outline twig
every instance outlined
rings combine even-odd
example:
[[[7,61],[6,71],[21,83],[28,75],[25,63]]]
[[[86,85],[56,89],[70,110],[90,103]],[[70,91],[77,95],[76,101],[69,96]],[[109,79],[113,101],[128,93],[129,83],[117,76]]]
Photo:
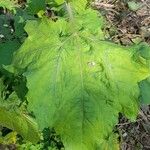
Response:
[[[124,123],[118,123],[117,126],[123,126],[128,125],[133,123],[135,122],[126,122]],[[136,122],[138,122],[142,121],[142,119],[137,119]]]
[[[114,5],[106,3],[94,2],[92,2],[92,6],[99,8],[105,7],[103,8],[114,8]]]
[[[148,120],[146,116],[142,110],[139,112],[139,114],[147,123]]]

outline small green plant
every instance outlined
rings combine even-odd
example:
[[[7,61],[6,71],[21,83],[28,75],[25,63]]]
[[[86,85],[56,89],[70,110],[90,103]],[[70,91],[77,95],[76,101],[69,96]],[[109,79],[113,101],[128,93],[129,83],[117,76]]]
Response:
[[[144,44],[134,46],[126,47],[114,44],[105,40],[102,30],[104,23],[104,19],[94,10],[89,7],[86,0],[77,0],[65,1],[61,0],[53,1],[43,1],[42,5],[37,5],[42,7],[38,8],[34,11],[35,2],[30,0],[27,10],[29,12],[36,13],[45,7],[47,2],[53,9],[59,11],[55,15],[55,20],[44,15],[41,18],[28,20],[24,28],[28,36],[17,51],[14,53],[12,63],[8,66],[2,65],[3,71],[6,70],[15,77],[22,76],[26,79],[26,86],[28,90],[23,98],[29,103],[26,104],[27,112],[33,116],[35,121],[31,120],[22,114],[16,114],[8,110],[0,109],[0,124],[16,131],[25,138],[30,141],[38,141],[39,137],[37,131],[37,124],[40,131],[48,127],[53,128],[60,137],[66,150],[105,150],[103,149],[114,150],[119,149],[118,138],[117,134],[113,133],[113,129],[118,121],[118,114],[122,112],[125,116],[133,121],[136,120],[140,105],[139,97],[140,93],[139,82],[143,83],[143,80],[150,76],[149,59],[145,57],[143,51],[149,52],[150,48]],[[8,119],[12,114],[18,121]],[[24,124],[23,129],[21,126],[19,119]],[[10,100],[11,95],[7,96]],[[13,123],[14,126],[8,125]],[[4,85],[3,83],[0,87]]]

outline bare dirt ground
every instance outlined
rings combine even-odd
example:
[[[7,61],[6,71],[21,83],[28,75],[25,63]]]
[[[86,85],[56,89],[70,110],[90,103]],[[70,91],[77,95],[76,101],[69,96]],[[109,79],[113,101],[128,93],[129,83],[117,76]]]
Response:
[[[149,43],[150,43],[150,0],[97,0],[97,1],[93,3],[93,6],[98,9],[99,9],[106,18],[109,23],[109,26],[107,26],[106,31],[110,32],[109,33],[110,39],[111,39],[116,42],[119,42],[124,45],[127,45],[141,41],[145,41]]]
[[[107,39],[112,40],[116,43],[119,43],[123,45],[130,45],[136,43],[134,44],[141,42],[146,42],[150,45],[150,0],[98,0],[93,3],[92,2],[93,7],[97,9],[104,15],[108,22],[108,24],[104,29],[106,36]],[[150,106],[141,106],[141,110],[138,117],[136,122],[130,122],[129,120],[122,116],[120,117],[120,121],[118,125],[117,126],[118,131],[120,134],[120,138],[121,144],[120,149],[123,150],[150,150]]]

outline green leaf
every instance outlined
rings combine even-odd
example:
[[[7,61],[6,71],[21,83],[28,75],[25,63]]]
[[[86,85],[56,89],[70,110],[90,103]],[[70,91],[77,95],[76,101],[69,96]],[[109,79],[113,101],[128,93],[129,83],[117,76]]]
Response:
[[[18,49],[20,45],[17,40],[11,40],[13,41],[9,41],[5,43],[1,43],[0,46],[0,67],[1,69],[2,65],[9,65],[11,63],[12,59],[13,52],[17,50]]]
[[[41,10],[45,10],[46,7],[45,0],[27,0],[27,2],[28,6],[27,11],[32,14],[36,14]]]
[[[38,142],[40,139],[38,130],[37,125],[34,120],[33,120],[28,116],[24,114],[20,114],[12,111],[9,111],[4,108],[0,106],[0,125],[6,127],[15,131],[22,136],[27,140],[29,140],[33,142],[34,143]]]
[[[16,12],[15,8],[18,7],[17,2],[16,0],[1,0],[0,3],[0,7],[6,8],[15,12]]]
[[[7,109],[8,110],[18,109],[21,102],[18,98],[15,92],[13,92],[9,97],[9,99],[4,99],[6,100],[1,99],[0,102],[0,107],[3,107]],[[1,93],[1,95],[6,93],[3,93],[6,91],[2,91]],[[4,95],[3,95],[3,96],[7,97]]]
[[[138,82],[150,76],[148,67],[139,61],[133,59],[135,52],[131,47],[126,47],[120,46],[104,41],[101,29],[103,20],[98,20],[97,13],[89,9],[85,10],[81,13],[80,9],[78,14],[74,13],[74,19],[68,22],[64,19],[59,19],[55,22],[47,19],[43,19],[40,21],[28,21],[25,29],[28,34],[28,37],[20,49],[14,56],[13,65],[14,67],[22,70],[26,68],[24,74],[27,79],[28,95],[27,93],[28,109],[33,112],[40,127],[42,129],[46,127],[54,127],[57,133],[60,134],[66,150],[95,150],[99,148],[106,149],[111,146],[111,143],[116,143],[112,149],[116,150],[118,146],[117,142],[114,142],[115,135],[110,136],[113,128],[116,124],[118,120],[118,113],[120,112],[125,114],[130,120],[135,120],[138,112],[139,106],[138,98],[139,94]]]
[[[64,0],[55,0],[55,2],[59,5],[64,3],[66,1]]]
[[[138,3],[133,1],[129,1],[131,2],[128,2],[128,6],[130,10],[135,11],[137,10],[141,7],[142,3]]]
[[[10,15],[5,14],[7,15],[0,15],[0,21],[1,19],[0,24],[0,34],[2,38],[1,37],[1,41],[3,39],[9,40],[13,39],[13,35],[11,29],[10,25],[9,27],[10,21],[12,18],[12,16]]]
[[[110,136],[106,138],[102,143],[103,144],[99,144],[101,145],[96,149],[101,150],[119,150],[119,144],[117,138],[118,140],[118,135],[114,134],[110,134],[112,135],[108,135]]]
[[[139,83],[141,95],[141,103],[146,104],[150,104],[150,78],[148,78]]]
[[[143,64],[147,64],[148,68],[150,68],[150,46],[146,43],[142,43],[138,45],[136,45],[134,46],[135,52],[134,60],[135,59],[137,61],[139,61],[143,63]],[[150,91],[149,93],[150,89],[150,77],[146,78],[148,79],[143,80],[139,83],[140,91],[140,97],[141,103],[146,104],[150,104]]]
[[[14,92],[8,98],[4,100],[2,95],[5,89],[2,78],[0,78],[0,125],[4,127],[6,127],[17,132],[19,134],[26,140],[28,140],[34,143],[38,142],[40,140],[40,136],[37,123],[29,116],[21,111],[21,109],[19,109],[20,101],[17,96]]]
[[[137,51],[140,55],[141,56],[145,59],[148,60],[150,60],[150,46],[146,43],[143,43],[139,44],[139,45],[137,49]]]
[[[70,2],[72,6],[71,8],[74,8],[77,13],[81,13],[84,12],[87,4],[87,0],[70,0]]]
[[[14,143],[16,143],[17,139],[17,133],[15,132],[11,132],[9,133],[5,136],[0,136],[0,144],[8,145]]]
[[[27,78],[27,85],[29,90],[27,97],[29,104],[29,109],[34,112],[38,123],[42,129],[45,127],[55,127],[56,131],[60,134],[67,150],[78,150],[82,149],[87,150],[95,149],[94,146],[98,141],[103,139],[112,129],[112,128],[117,122],[119,112],[124,112],[130,119],[135,119],[138,111],[138,104],[137,100],[139,93],[139,91],[137,83],[149,75],[147,69],[138,64],[132,60],[132,52],[128,51],[123,47],[119,47],[113,44],[95,39],[93,35],[86,31],[88,27],[84,30],[78,31],[72,33],[71,29],[65,21],[62,20],[55,23],[46,21],[36,22],[29,22],[26,27],[26,31],[28,32],[29,36],[25,43],[17,54],[14,61],[14,65],[20,67],[28,67],[25,75]],[[85,33],[89,35],[85,38]]]

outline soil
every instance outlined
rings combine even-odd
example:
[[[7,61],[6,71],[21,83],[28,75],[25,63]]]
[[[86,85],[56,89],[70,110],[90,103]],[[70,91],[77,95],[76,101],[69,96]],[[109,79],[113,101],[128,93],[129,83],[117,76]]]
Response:
[[[108,32],[108,39],[109,37],[111,41],[112,40],[117,43],[120,43],[124,45],[128,45],[142,41],[144,41],[148,43],[150,43],[150,0],[103,0],[99,0],[91,4],[102,13],[106,18],[109,24],[105,29],[106,32]],[[138,4],[137,8],[131,8],[135,6],[131,6],[134,4]],[[133,4],[131,5],[130,3],[132,2]]]
[[[150,0],[98,0],[93,3],[92,4],[94,8],[99,10],[105,17],[107,19],[108,25],[104,28],[105,34],[107,39],[112,40],[116,43],[119,43],[123,45],[130,45],[136,43],[134,44],[141,42],[146,42],[150,45]],[[121,146],[120,147],[121,150],[150,150],[150,106],[141,106],[141,110],[138,117],[136,122],[131,122],[123,116],[121,114],[119,122],[117,126],[117,129],[120,135]]]

